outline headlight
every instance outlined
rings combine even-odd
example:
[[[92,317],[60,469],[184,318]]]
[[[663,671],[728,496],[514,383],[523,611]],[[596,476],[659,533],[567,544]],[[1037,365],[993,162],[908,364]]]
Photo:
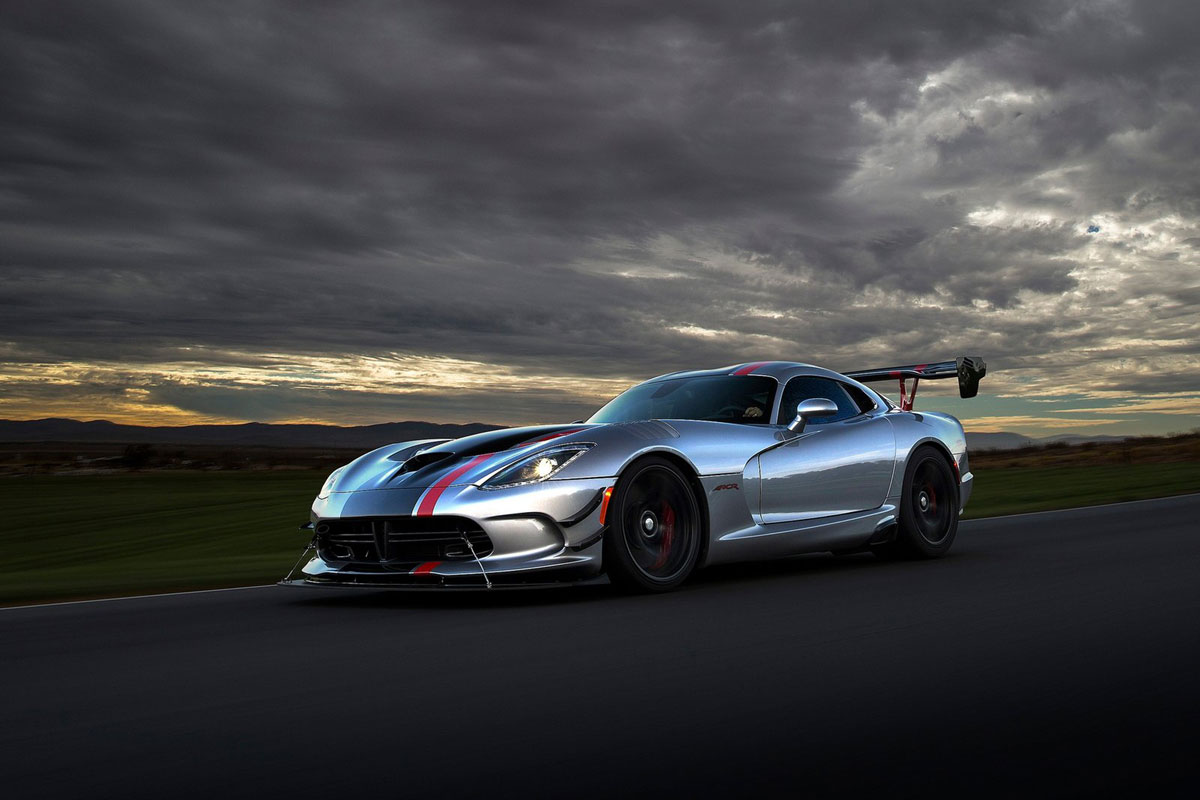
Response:
[[[322,499],[327,498],[332,491],[338,477],[345,467],[340,467],[332,472],[328,477],[324,483],[318,494],[318,499]]]
[[[503,469],[494,475],[483,484],[483,488],[494,489],[516,486],[545,481],[594,445],[587,443],[567,445],[540,451]]]

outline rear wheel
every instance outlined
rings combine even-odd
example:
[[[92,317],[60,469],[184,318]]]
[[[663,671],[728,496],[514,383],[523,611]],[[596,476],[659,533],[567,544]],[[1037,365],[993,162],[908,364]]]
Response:
[[[633,464],[620,478],[614,491],[608,516],[610,524],[604,542],[604,564],[611,581],[618,586],[636,591],[659,592],[671,590],[681,584],[693,572],[699,556],[702,530],[699,505],[687,477],[669,460],[658,457],[648,457]]]
[[[872,548],[873,552],[884,558],[938,558],[950,549],[956,534],[959,515],[959,492],[954,473],[945,456],[934,447],[922,446],[915,450],[906,466],[897,535],[894,541]]]

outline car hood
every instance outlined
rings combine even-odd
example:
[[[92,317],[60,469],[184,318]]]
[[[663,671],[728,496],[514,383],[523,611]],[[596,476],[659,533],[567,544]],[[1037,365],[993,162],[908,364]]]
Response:
[[[680,420],[654,420],[639,422],[557,425],[501,429],[452,440],[425,440],[388,445],[361,456],[338,471],[330,491],[336,493],[399,489],[423,489],[433,486],[447,487],[477,483],[497,470],[549,444],[585,441],[596,445],[587,455],[571,462],[555,479],[580,479],[615,476],[634,458],[651,451],[669,452],[688,462],[699,475],[739,473],[755,454],[782,441],[783,432],[781,426],[743,425],[719,422]]]
[[[424,488],[436,485],[449,486],[474,483],[502,466],[554,440],[573,441],[581,433],[599,425],[573,424],[498,429],[453,440],[422,440],[391,444],[362,455],[338,470],[330,492],[339,493],[376,490]]]

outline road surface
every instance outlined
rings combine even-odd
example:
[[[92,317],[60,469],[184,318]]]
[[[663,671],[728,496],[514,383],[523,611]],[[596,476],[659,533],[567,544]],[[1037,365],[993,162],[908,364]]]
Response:
[[[651,597],[617,597],[606,586],[491,593],[396,593],[275,587],[0,610],[0,793],[5,797],[476,796],[580,797],[825,796],[872,792],[881,797],[1102,795],[1140,790],[1153,796],[1197,796],[1200,778],[1200,494],[1185,497],[963,523],[952,556],[930,563],[881,563],[869,556],[813,557],[712,569],[678,593]]]

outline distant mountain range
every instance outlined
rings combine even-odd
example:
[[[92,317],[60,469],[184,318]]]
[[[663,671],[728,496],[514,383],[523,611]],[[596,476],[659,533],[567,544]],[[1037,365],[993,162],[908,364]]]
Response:
[[[0,442],[81,442],[96,443],[201,445],[220,446],[324,447],[368,450],[391,443],[414,439],[439,438],[456,438],[501,427],[482,423],[446,424],[412,421],[348,427],[312,424],[277,424],[249,423],[237,425],[199,425],[172,427],[156,427],[118,424],[102,420],[84,422],[70,419],[49,418],[23,421],[0,420]],[[1014,433],[967,433],[968,447],[973,450],[1004,450],[1060,442],[1071,444],[1118,441],[1127,437],[1062,435],[1042,438],[1033,438]]]
[[[1100,443],[1121,441],[1129,437],[1108,435],[1086,436],[1067,434],[1036,438],[1008,432],[984,433],[967,432],[966,436],[969,450],[979,451],[986,450],[1008,450],[1034,446],[1042,446],[1059,442],[1071,445],[1086,443]]]
[[[237,425],[199,425],[168,427],[125,425],[102,420],[84,422],[70,419],[50,418],[27,421],[0,420],[0,442],[51,442],[198,445],[218,446],[321,447],[369,450],[391,443],[409,440],[435,438],[456,438],[493,429],[501,426],[476,423],[458,425],[411,421],[349,427],[313,424],[277,424],[249,423]]]

